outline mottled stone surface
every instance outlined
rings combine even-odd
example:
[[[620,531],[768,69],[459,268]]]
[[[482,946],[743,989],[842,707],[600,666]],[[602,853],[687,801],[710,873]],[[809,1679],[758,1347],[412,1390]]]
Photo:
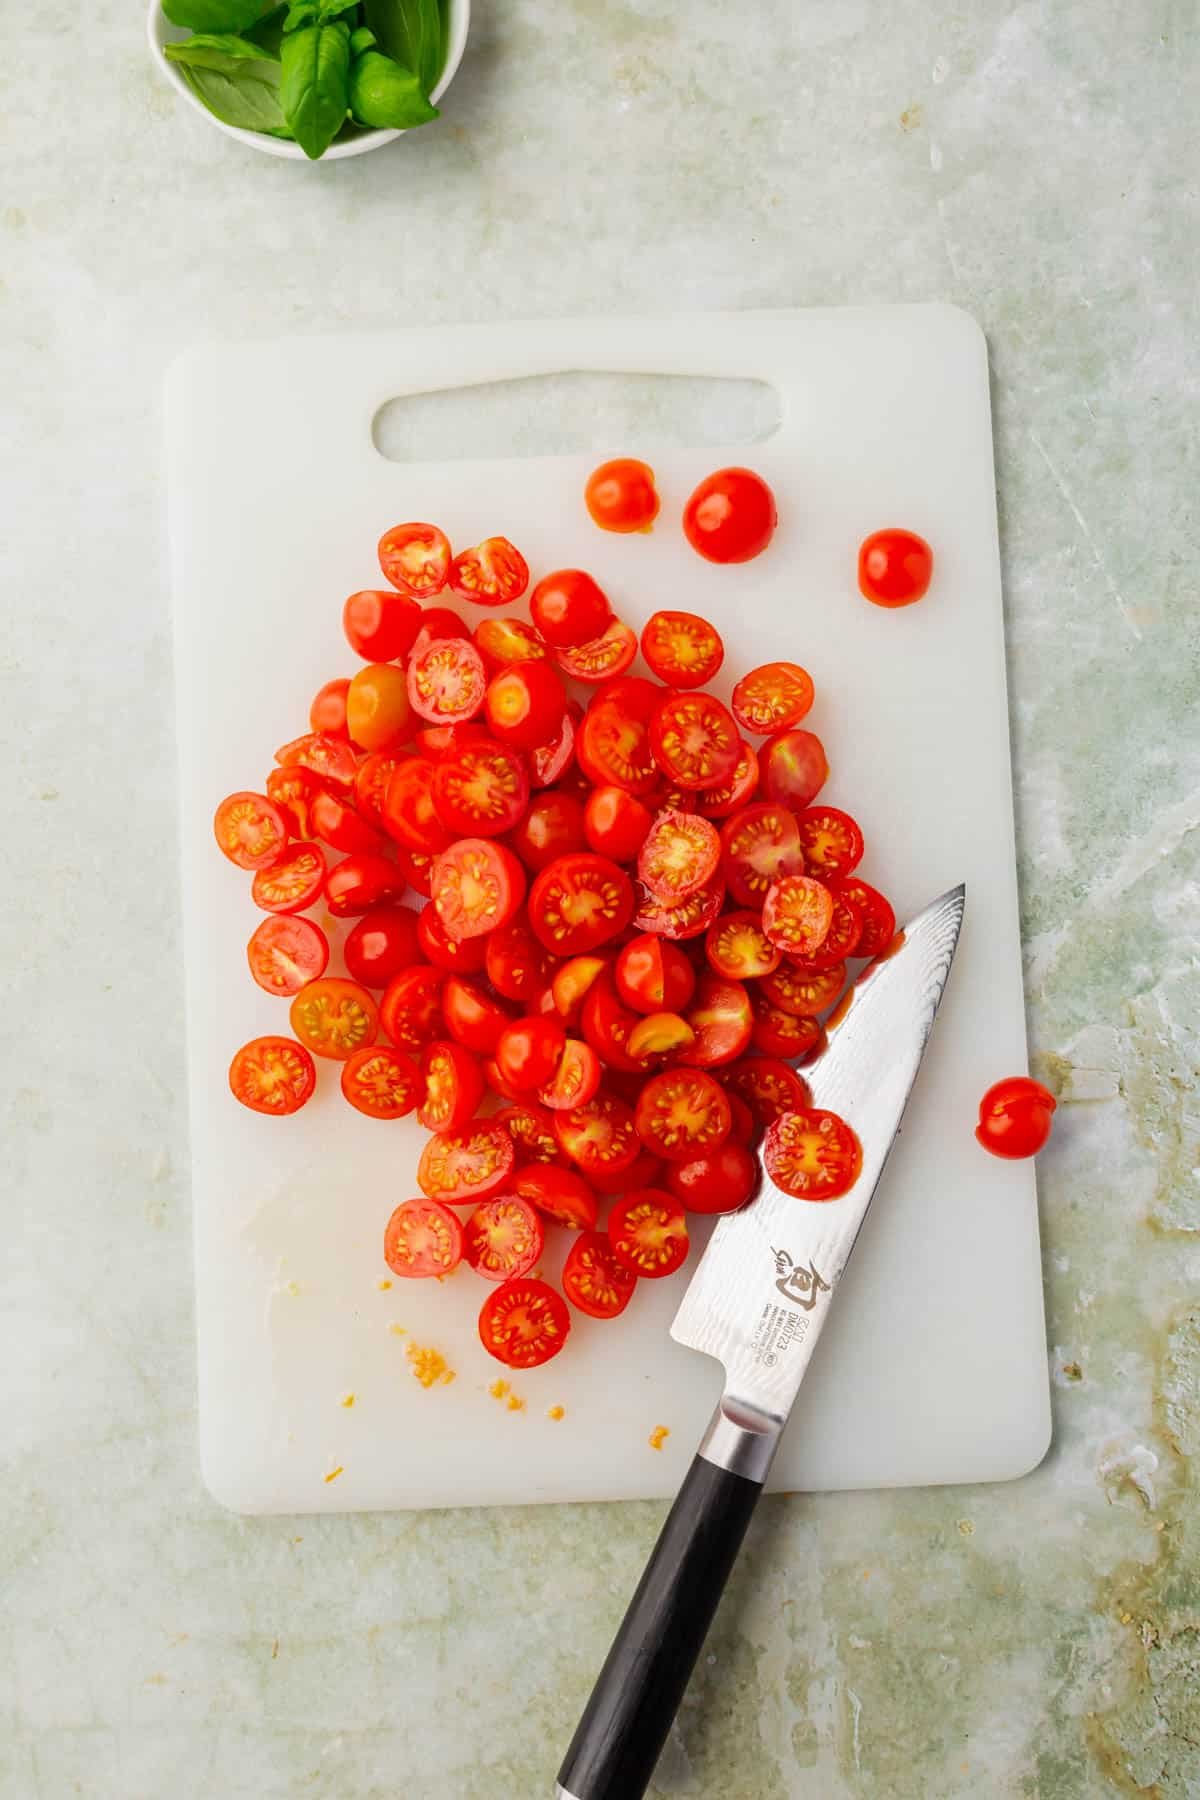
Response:
[[[213,1506],[196,1481],[169,667],[159,446],[160,373],[173,350],[201,334],[576,312],[946,298],[979,316],[993,351],[1031,1033],[1036,1065],[1064,1099],[1041,1182],[1057,1443],[1042,1469],[1013,1488],[783,1500],[765,1507],[654,1790],[712,1800],[946,1800],[1200,1793],[1200,1511],[1190,1466],[1200,1437],[1197,965],[1200,739],[1197,729],[1197,41],[1188,6],[848,0],[833,8],[484,0],[442,124],[374,157],[313,169],[256,158],[184,110],[147,63],[138,4],[45,2],[0,17],[6,149],[0,212],[0,390],[5,398],[2,685],[5,1211],[0,1658],[0,1794],[126,1800],[274,1800],[283,1796],[472,1800],[549,1794],[555,1762],[662,1512],[656,1505],[243,1523]]]

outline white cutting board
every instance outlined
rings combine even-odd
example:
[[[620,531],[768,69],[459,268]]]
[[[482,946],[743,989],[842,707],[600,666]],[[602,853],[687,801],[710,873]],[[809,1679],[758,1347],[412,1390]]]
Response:
[[[356,667],[339,628],[344,594],[379,581],[373,545],[394,521],[433,518],[459,546],[502,531],[521,545],[536,575],[568,563],[588,566],[635,628],[659,605],[688,606],[714,619],[725,637],[729,678],[763,660],[790,656],[812,671],[819,696],[809,722],[825,740],[833,772],[825,795],[858,815],[870,846],[863,873],[890,893],[902,918],[960,879],[967,883],[967,921],[948,993],[905,1124],[774,1470],[776,1488],[811,1489],[1005,1479],[1034,1466],[1049,1443],[1049,1410],[1033,1166],[992,1160],[972,1139],[978,1098],[993,1080],[1026,1067],[986,343],[966,314],[935,306],[485,326],[203,347],[173,367],[168,406],[203,1472],[214,1495],[238,1511],[329,1510],[664,1496],[676,1488],[720,1388],[718,1366],[668,1339],[683,1280],[643,1283],[619,1323],[578,1319],[558,1361],[515,1381],[521,1412],[488,1394],[500,1371],[475,1337],[483,1284],[465,1267],[445,1283],[381,1283],[383,1222],[413,1191],[419,1127],[363,1120],[341,1101],[335,1067],[321,1066],[318,1096],[294,1120],[268,1121],[240,1109],[225,1087],[230,1054],[251,1035],[287,1029],[286,1009],[249,980],[243,947],[258,918],[245,879],[216,853],[209,821],[227,790],[262,787],[276,745],[306,729],[307,700],[323,680]],[[765,444],[658,454],[652,442],[602,444],[590,455],[396,466],[373,448],[372,417],[390,396],[580,369],[762,378],[780,392],[782,425]],[[690,487],[711,468],[742,459],[762,471],[779,497],[780,527],[768,555],[741,569],[707,566],[688,549],[676,522]],[[916,528],[936,547],[936,584],[922,605],[886,613],[856,595],[855,550],[865,532],[888,523]],[[585,477],[602,453],[652,459],[665,505],[654,534],[621,539],[592,529],[581,502]],[[409,1341],[441,1349],[458,1378],[425,1391],[404,1358]]]

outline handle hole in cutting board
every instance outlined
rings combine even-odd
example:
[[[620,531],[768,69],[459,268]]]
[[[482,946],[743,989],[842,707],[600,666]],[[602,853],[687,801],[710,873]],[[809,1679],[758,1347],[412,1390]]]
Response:
[[[600,457],[655,451],[760,444],[775,434],[781,422],[781,397],[770,383],[756,379],[655,375],[615,372],[566,371],[396,397],[384,403],[373,417],[372,434],[376,451],[393,462],[444,462],[584,454]]]

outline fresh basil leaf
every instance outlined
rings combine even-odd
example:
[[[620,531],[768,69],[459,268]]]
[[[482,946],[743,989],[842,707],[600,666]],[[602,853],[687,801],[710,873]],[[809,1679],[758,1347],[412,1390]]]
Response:
[[[367,26],[360,26],[351,32],[350,47],[352,57],[360,56],[365,50],[376,47],[376,40],[374,35]]]
[[[285,18],[283,28],[285,34],[317,22],[319,14],[317,0],[292,0]]]
[[[162,0],[162,8],[165,15],[173,24],[200,33],[238,33],[247,30],[272,8],[275,0]]]
[[[444,62],[441,21],[438,0],[364,0],[365,23],[374,31],[380,49],[394,60],[415,73],[424,93],[429,94],[440,76]]]
[[[279,135],[286,134],[286,125],[279,99],[279,65],[267,57],[264,62],[230,57],[225,67],[218,67],[212,62],[180,63],[180,72],[188,87],[213,115],[227,124],[244,129]],[[249,73],[264,66],[274,67],[274,81],[264,80]]]
[[[164,45],[164,53],[169,60],[192,69],[201,68],[224,74],[232,79],[254,82],[278,89],[282,71],[279,59],[248,39],[232,33],[218,34],[196,34],[181,42],[172,42]]]
[[[374,49],[367,49],[352,65],[349,91],[352,116],[360,123],[369,127],[408,129],[425,123],[437,117],[439,111],[426,99],[415,73]]]
[[[281,99],[284,117],[297,142],[311,159],[320,158],[347,118],[350,56],[348,25],[338,22],[308,26],[285,35],[281,50],[282,68]]]
[[[285,3],[276,6],[243,34],[248,40],[266,51],[269,55],[278,58],[282,40],[285,18],[288,8]]]

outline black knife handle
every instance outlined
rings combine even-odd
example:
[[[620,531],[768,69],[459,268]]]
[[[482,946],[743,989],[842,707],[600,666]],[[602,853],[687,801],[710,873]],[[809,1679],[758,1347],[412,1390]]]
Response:
[[[640,1800],[650,1780],[764,1485],[762,1480],[735,1473],[697,1454],[666,1520],[559,1771],[559,1800]]]

